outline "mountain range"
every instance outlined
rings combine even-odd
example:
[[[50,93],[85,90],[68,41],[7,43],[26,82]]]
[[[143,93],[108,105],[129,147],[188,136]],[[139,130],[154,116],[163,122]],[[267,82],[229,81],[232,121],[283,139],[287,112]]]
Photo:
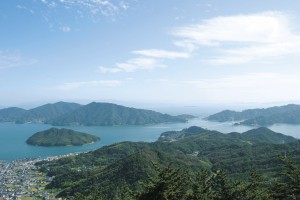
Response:
[[[289,105],[272,107],[263,109],[250,109],[239,112],[234,111],[230,110],[225,110],[221,112],[211,115],[204,119],[211,121],[225,122],[228,121],[235,121],[235,125],[239,125],[260,126],[269,126],[275,124],[300,124],[300,105],[290,104]]]
[[[58,102],[53,104],[48,104],[27,110],[21,108],[13,107],[0,110],[0,122],[30,123],[45,123],[57,126],[79,125],[90,126],[101,126],[124,125],[140,125],[173,122],[185,122],[193,116],[187,115],[173,116],[166,114],[164,114],[150,110],[132,108],[110,103],[99,103],[93,102],[86,105],[82,105],[74,103],[62,102]]]

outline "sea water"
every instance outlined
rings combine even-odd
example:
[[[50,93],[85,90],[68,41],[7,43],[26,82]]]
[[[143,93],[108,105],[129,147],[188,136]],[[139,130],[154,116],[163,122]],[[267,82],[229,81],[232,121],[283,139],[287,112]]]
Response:
[[[199,126],[211,130],[216,130],[224,133],[235,132],[244,132],[253,128],[248,126],[234,126],[232,122],[226,122],[222,123],[205,121],[200,117],[185,123],[167,123],[154,125],[136,126],[65,126],[62,128],[67,128],[82,132],[88,133],[94,135],[99,136],[102,140],[92,144],[81,146],[49,147],[43,147],[33,146],[26,144],[26,140],[32,135],[37,132],[46,130],[54,126],[43,124],[24,124],[4,123],[0,123],[0,160],[10,161],[21,158],[31,158],[40,157],[44,158],[48,156],[64,155],[64,154],[94,150],[103,146],[124,141],[134,141],[153,142],[157,140],[161,133],[168,131],[176,131],[193,126]],[[298,138],[300,137],[300,125],[274,125],[267,127],[275,131]]]

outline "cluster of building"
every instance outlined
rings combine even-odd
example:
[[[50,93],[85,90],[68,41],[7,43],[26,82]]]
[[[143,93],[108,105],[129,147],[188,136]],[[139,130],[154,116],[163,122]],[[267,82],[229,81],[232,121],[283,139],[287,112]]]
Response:
[[[28,197],[44,199],[49,199],[53,197],[49,194],[44,190],[45,186],[50,181],[50,178],[35,170],[35,163],[42,160],[39,158],[34,159],[30,158],[28,159],[19,159],[9,163],[5,161],[0,161],[0,199],[19,199],[22,197]]]
[[[25,197],[28,199],[54,199],[54,195],[45,190],[46,185],[51,182],[52,178],[48,177],[44,174],[38,171],[35,164],[40,161],[50,161],[65,157],[72,155],[77,155],[80,153],[72,153],[65,155],[48,157],[44,159],[38,158],[31,158],[19,159],[15,160],[10,163],[5,161],[0,161],[0,200],[8,200],[21,199]]]
[[[20,199],[26,197],[29,199],[54,199],[53,194],[48,193],[45,189],[45,187],[51,180],[51,178],[46,176],[43,173],[37,172],[35,164],[43,159],[39,158],[27,158],[25,159],[21,159],[15,160],[10,163],[5,161],[0,161],[0,200],[4,199],[5,200],[9,200]],[[49,157],[44,160],[52,160],[60,158],[62,156],[57,156],[53,157]]]

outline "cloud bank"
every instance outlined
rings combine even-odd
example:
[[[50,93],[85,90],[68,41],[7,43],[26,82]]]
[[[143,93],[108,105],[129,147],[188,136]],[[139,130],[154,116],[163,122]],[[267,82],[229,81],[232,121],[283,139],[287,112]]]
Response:
[[[175,41],[174,44],[185,49],[190,52],[197,51],[199,48],[204,47],[217,50],[220,54],[206,60],[211,64],[240,64],[272,57],[283,56],[299,53],[300,51],[300,36],[293,28],[290,23],[291,19],[287,14],[280,12],[270,12],[257,13],[249,15],[223,16],[205,20],[197,24],[176,28],[172,34],[181,39]]]
[[[166,59],[186,59],[193,58],[194,53],[201,54],[201,51],[213,51],[208,57],[202,58],[208,65],[243,64],[249,63],[254,61],[259,62],[269,62],[272,58],[291,55],[295,55],[300,53],[300,36],[291,24],[291,16],[285,13],[274,11],[264,12],[246,15],[222,16],[212,18],[187,26],[177,27],[171,31],[171,35],[176,38],[173,40],[174,48],[181,48],[181,51],[173,51],[161,49],[143,49],[133,51],[130,53],[145,57],[131,59],[123,63],[116,63],[115,67],[109,68],[103,67],[99,67],[99,72],[133,72],[140,69],[154,69],[158,67],[158,63]]]

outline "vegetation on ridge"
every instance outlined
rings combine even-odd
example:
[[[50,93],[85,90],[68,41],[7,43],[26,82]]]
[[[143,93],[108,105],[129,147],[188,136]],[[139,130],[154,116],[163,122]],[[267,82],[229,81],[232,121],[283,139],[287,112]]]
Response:
[[[13,107],[11,108],[0,109],[0,122],[12,122],[21,124],[24,123],[44,123],[51,124],[55,126],[81,125],[90,126],[102,126],[125,125],[144,125],[149,124],[187,122],[188,119],[196,118],[191,115],[184,115],[173,116],[149,110],[132,108],[110,103],[99,103],[93,102],[86,105],[82,105],[74,103],[60,102],[52,104],[47,104],[28,110]]]
[[[169,122],[186,122],[187,120],[180,117],[173,116],[149,110],[131,108],[114,104],[108,103],[96,103],[94,102],[73,111],[60,116],[51,120],[48,120],[47,123],[57,126],[72,125],[98,126],[126,125],[138,125],[153,124]]]
[[[103,147],[94,151],[49,162],[42,162],[38,164],[40,170],[54,177],[52,181],[46,188],[51,189],[59,189],[58,197],[72,198],[81,195],[85,196],[94,195],[95,189],[103,199],[125,199],[126,194],[136,194],[127,199],[149,199],[155,190],[155,184],[161,184],[150,180],[160,175],[153,163],[162,168],[168,167],[172,162],[172,169],[181,169],[180,177],[186,177],[187,183],[182,180],[183,186],[173,190],[171,185],[166,187],[168,192],[184,191],[184,195],[174,199],[198,199],[196,192],[199,196],[202,190],[196,183],[198,174],[203,170],[207,171],[206,177],[215,177],[211,186],[216,188],[216,192],[228,188],[228,197],[235,197],[238,191],[243,197],[252,194],[249,184],[252,184],[250,172],[254,170],[261,175],[261,180],[258,184],[257,191],[263,195],[267,191],[267,196],[271,198],[271,189],[280,177],[280,162],[277,155],[286,155],[295,160],[296,163],[300,163],[300,146],[298,140],[272,131],[265,128],[256,129],[241,134],[237,133],[224,134],[216,131],[212,131],[197,127],[191,127],[181,131],[164,133],[161,136],[168,135],[170,140],[163,139],[153,143],[135,142],[123,142]],[[225,199],[217,196],[211,199]],[[186,198],[186,194],[195,197],[191,198]],[[228,182],[229,186],[220,186]],[[247,187],[250,191],[245,194]],[[221,168],[225,172],[219,173]],[[225,177],[230,177],[227,182]],[[282,140],[287,141],[283,145]],[[147,197],[146,192],[151,194]],[[168,177],[179,177],[176,175]],[[211,196],[209,192],[207,199]],[[172,133],[176,136],[171,137]]]
[[[61,102],[57,102],[57,103],[50,104],[46,104],[32,109],[27,110],[15,107],[2,109],[0,111],[0,122],[6,122],[25,123],[33,123],[38,122],[40,123],[45,121],[46,120],[57,117],[80,107],[81,105],[74,103]]]

